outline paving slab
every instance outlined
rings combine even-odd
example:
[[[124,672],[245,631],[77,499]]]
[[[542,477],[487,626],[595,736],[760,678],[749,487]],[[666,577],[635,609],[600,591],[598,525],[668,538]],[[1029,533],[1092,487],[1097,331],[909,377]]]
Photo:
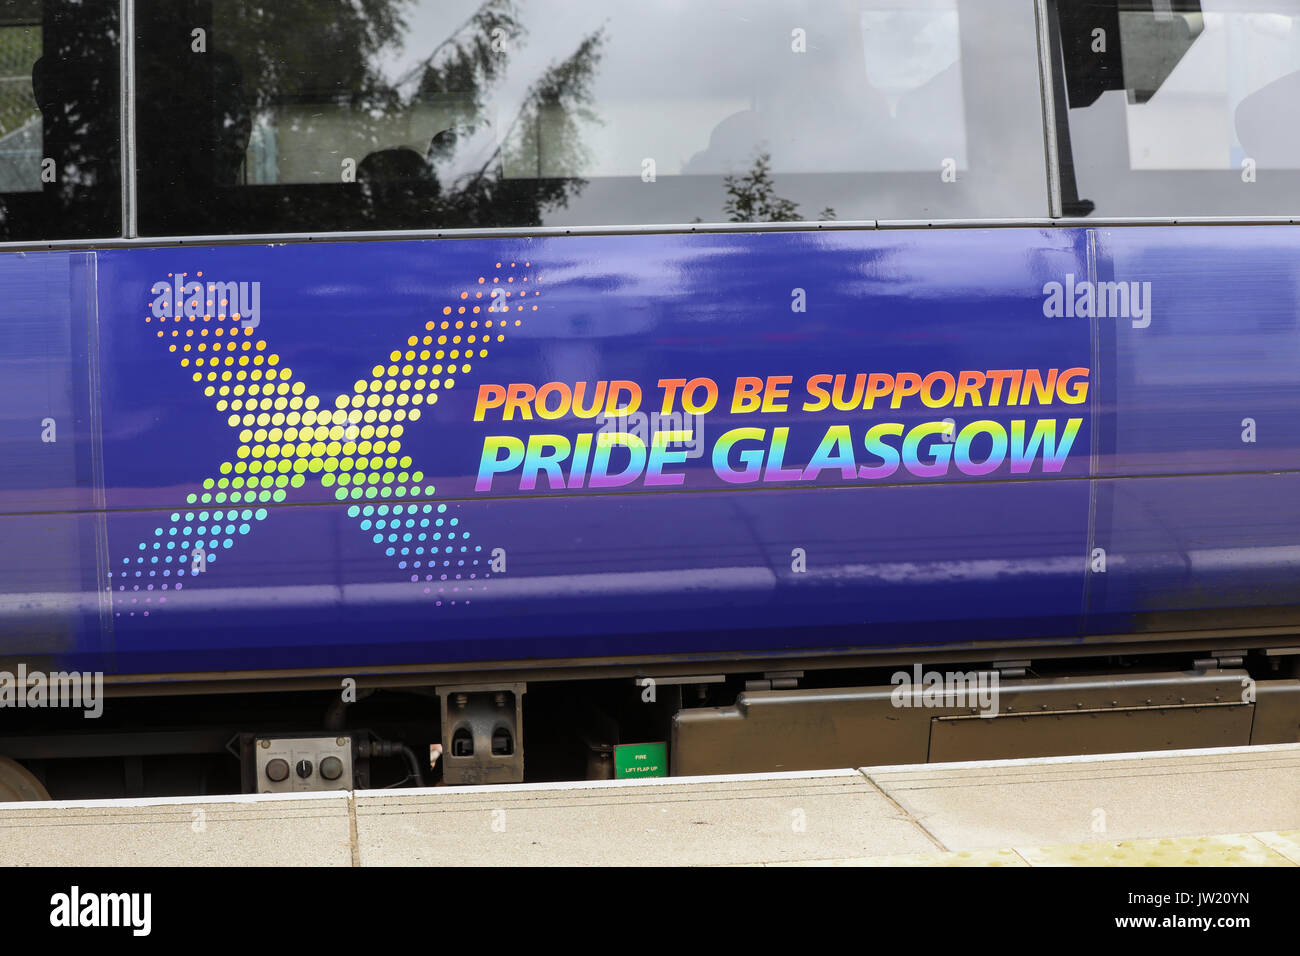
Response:
[[[1300,744],[1230,748],[1191,753],[1120,755],[1098,758],[1056,758],[891,768],[863,768],[863,772],[948,850],[1117,842],[1153,838],[1293,830],[1300,826]]]
[[[6,804],[0,808],[0,866],[352,866],[348,797],[340,794],[327,797],[222,802],[203,800],[80,801],[69,803]]]
[[[593,783],[509,788],[436,789],[414,794],[356,796],[357,835],[361,865],[708,865],[759,863],[934,851],[938,848],[904,813],[855,770],[828,773],[677,780]]]
[[[299,795],[274,795],[0,804],[0,866],[292,865],[833,865],[837,866],[1300,865],[1300,744],[1265,747],[714,777]]]

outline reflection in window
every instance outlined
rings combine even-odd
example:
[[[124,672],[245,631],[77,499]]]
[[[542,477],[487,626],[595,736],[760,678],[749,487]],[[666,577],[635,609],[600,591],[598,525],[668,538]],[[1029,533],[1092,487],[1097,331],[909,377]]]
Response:
[[[119,55],[116,40],[117,4],[57,0],[0,0],[0,239],[71,239],[113,236],[119,234]]]
[[[42,128],[40,112],[32,89],[31,67],[41,55],[41,27],[39,22],[12,22],[0,23],[0,192],[35,192],[41,189]]]
[[[861,15],[864,44],[864,58],[868,84],[882,96],[888,109],[892,140],[886,149],[871,150],[868,170],[927,169],[936,154],[954,158],[958,169],[965,169],[965,126],[961,80],[960,31],[956,3],[941,3],[886,10],[864,10]],[[899,107],[905,104],[915,110],[920,100],[931,111],[928,123],[905,113],[900,124]]]
[[[1061,6],[1061,31],[1068,92],[1068,129],[1062,130],[1074,166],[1076,211],[1109,215],[1284,215],[1300,211],[1300,32],[1300,5],[1292,0],[1183,0],[1143,5],[1113,1]],[[1103,51],[1092,35],[1099,23],[1113,30]]]
[[[1132,169],[1238,169],[1243,159],[1251,156],[1261,168],[1300,168],[1300,150],[1277,148],[1286,140],[1297,141],[1295,124],[1273,122],[1254,107],[1260,94],[1275,100],[1274,106],[1292,105],[1292,118],[1300,118],[1300,112],[1294,112],[1300,102],[1300,7],[1291,14],[1207,10],[1201,19],[1203,27],[1155,95],[1144,104],[1125,104],[1130,163]],[[1143,20],[1130,17],[1131,30]],[[1125,32],[1126,18],[1121,18],[1121,37]],[[1252,145],[1249,151],[1243,144],[1243,138]]]
[[[1016,0],[846,0],[842,2],[573,0],[137,0],[141,231],[156,234],[740,221],[1042,215],[1046,207],[1033,19]],[[174,136],[176,117],[184,117],[188,137]],[[195,29],[202,30],[203,51],[195,52]]]

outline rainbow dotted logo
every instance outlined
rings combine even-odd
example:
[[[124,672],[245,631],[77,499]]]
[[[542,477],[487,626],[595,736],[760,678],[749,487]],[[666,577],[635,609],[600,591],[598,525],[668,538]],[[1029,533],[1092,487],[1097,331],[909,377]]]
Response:
[[[437,491],[401,448],[406,429],[522,324],[526,315],[537,311],[538,281],[529,262],[497,262],[490,275],[482,275],[413,334],[332,401],[310,392],[253,327],[242,327],[228,300],[203,299],[202,282],[190,302],[178,302],[170,315],[144,317],[224,418],[237,437],[236,453],[185,498],[192,510],[176,511],[109,576],[115,616],[148,616],[188,583],[193,587],[236,542],[273,514],[264,505],[282,503],[313,481],[330,490],[360,528],[438,606],[471,602],[466,592],[480,593],[488,573],[482,550],[443,503],[429,500]]]

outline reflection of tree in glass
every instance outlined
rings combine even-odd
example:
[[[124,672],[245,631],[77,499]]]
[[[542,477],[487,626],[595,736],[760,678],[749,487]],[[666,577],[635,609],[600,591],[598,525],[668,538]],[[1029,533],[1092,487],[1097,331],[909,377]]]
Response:
[[[212,39],[219,55],[233,54],[238,59],[241,90],[218,90],[214,109],[220,114],[230,93],[237,93],[244,107],[261,123],[286,129],[302,142],[340,140],[343,131],[349,144],[360,143],[367,152],[393,145],[385,140],[392,118],[404,108],[401,96],[377,68],[386,52],[399,44],[408,27],[402,13],[413,0],[277,0],[273,3],[227,3],[218,8]]]
[[[510,51],[525,43],[526,34],[513,0],[488,0],[424,59],[416,101],[440,102],[451,111],[450,127],[434,137],[427,153],[437,201],[402,224],[455,227],[540,224],[543,210],[563,205],[587,184],[571,174],[588,158],[578,123],[596,121],[591,90],[604,37],[601,29],[583,37],[570,57],[552,65],[528,88],[510,124],[497,131],[497,145],[478,167],[448,183],[437,183],[436,170],[472,144],[473,137],[489,124],[485,109],[488,91],[505,73]],[[375,209],[376,218],[392,219],[391,214]]]
[[[727,198],[722,208],[729,222],[773,222],[798,221],[798,205],[792,201],[774,196],[774,186],[770,171],[770,153],[761,150],[756,156],[751,169],[742,175],[728,174],[722,179]]]
[[[330,4],[314,0],[278,0],[274,3],[231,3],[221,6],[222,18],[214,29],[214,41],[224,51],[235,53],[240,61],[247,104],[254,113],[267,113],[288,100],[322,96],[362,111],[389,111],[398,105],[394,93],[375,66],[384,51],[399,42],[407,26],[399,11],[412,0],[336,0]]]
[[[40,41],[40,48],[24,47],[24,56],[40,53],[34,63],[28,58],[32,96],[41,115],[42,157],[54,160],[54,181],[43,181],[41,192],[9,194],[0,208],[0,234],[12,239],[44,237],[97,237],[117,234],[120,203],[117,189],[120,160],[118,129],[118,46],[117,5],[67,0],[49,0],[40,6],[40,26],[31,34]]]
[[[723,209],[728,222],[772,222],[801,221],[796,202],[773,196],[774,188],[770,170],[770,154],[765,151],[759,151],[750,170],[742,176],[728,174],[724,176],[723,183],[727,196]],[[826,206],[817,215],[817,221],[835,221],[836,213],[832,207]],[[697,216],[694,222],[702,222]]]
[[[508,51],[518,43],[524,31],[518,19],[514,0],[488,0],[444,40],[414,69],[398,80],[396,86],[402,90],[415,75],[420,74],[417,101],[447,97],[454,103],[463,103],[463,109],[457,117],[456,135],[435,142],[431,158],[442,158],[454,151],[456,143],[477,130],[486,104],[484,94],[502,75],[508,62]]]
[[[540,225],[542,210],[564,205],[586,185],[586,181],[571,174],[586,164],[589,154],[581,138],[580,121],[599,122],[591,103],[591,89],[604,40],[603,29],[583,37],[573,55],[549,67],[530,87],[509,127],[502,133],[500,145],[474,175],[449,195],[449,208],[461,212],[467,224],[489,225],[506,221],[518,225]]]
[[[40,24],[0,25],[0,137],[10,134],[39,116],[29,80],[31,66],[42,54]]]
[[[600,56],[601,30],[579,39],[572,55],[550,67],[529,87],[512,121],[495,136],[499,144],[484,163],[473,162],[462,172],[490,125],[489,96],[510,65],[511,52],[527,42],[517,0],[486,0],[415,65],[391,81],[381,72],[384,61],[411,44],[407,19],[413,0],[278,0],[273,4],[231,4],[232,17],[220,33],[222,48],[237,52],[243,72],[244,96],[251,111],[270,127],[289,130],[301,143],[347,139],[349,153],[359,147],[356,193],[349,199],[329,194],[285,196],[278,218],[336,228],[452,227],[539,224],[544,210],[566,203],[586,183],[565,173],[581,168],[585,155],[578,124],[593,120],[591,86]],[[428,128],[430,115],[436,118],[435,134],[417,150],[404,143],[413,128]]]
[[[776,186],[772,179],[772,154],[766,151],[760,151],[754,158],[754,164],[742,177],[730,172],[723,179],[723,189],[727,191],[727,202],[723,203],[723,213],[729,222],[800,222],[800,208],[798,204],[774,195]],[[835,219],[835,210],[828,206],[818,213],[818,220],[827,221]]]

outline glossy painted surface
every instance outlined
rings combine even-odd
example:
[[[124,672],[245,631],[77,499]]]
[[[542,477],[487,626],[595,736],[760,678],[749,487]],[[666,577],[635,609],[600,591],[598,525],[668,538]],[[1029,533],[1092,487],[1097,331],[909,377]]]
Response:
[[[1298,238],[1288,227],[932,230],[381,242],[13,254],[0,257],[6,321],[0,331],[0,653],[130,673],[745,652],[1041,638],[1297,621],[1300,539],[1300,363]],[[654,411],[663,379],[716,381],[720,405],[689,422],[700,457],[664,461],[663,478],[593,486],[591,468],[526,481],[515,466],[485,485],[479,474],[487,440],[546,453],[601,429],[592,419],[474,420],[480,385],[636,382]],[[1086,400],[958,408],[903,397],[898,408],[804,411],[803,383],[817,374],[933,372],[1088,369]],[[152,304],[173,273],[261,284],[257,326],[208,364],[234,320],[155,316]],[[1149,283],[1150,320],[1045,316],[1044,286],[1067,278]],[[959,442],[928,433],[894,470],[862,444],[870,426],[895,422],[902,431],[953,418]],[[738,378],[791,377],[788,408],[744,413],[727,408]],[[1056,464],[1030,452],[1015,464],[1013,422],[1053,421]],[[787,429],[785,460],[744,482],[743,451],[767,449]],[[285,463],[266,487],[249,488],[252,461]],[[735,428],[763,429],[714,460],[714,445]],[[513,291],[507,315],[487,312],[493,281]],[[1000,429],[1013,434],[1006,457],[981,468]],[[270,407],[245,409],[255,370]],[[967,448],[959,433],[978,420],[992,423]],[[207,568],[195,575],[191,551],[202,544]],[[56,420],[57,441],[41,441],[45,418]],[[815,476],[806,468],[820,444],[825,462]]]

